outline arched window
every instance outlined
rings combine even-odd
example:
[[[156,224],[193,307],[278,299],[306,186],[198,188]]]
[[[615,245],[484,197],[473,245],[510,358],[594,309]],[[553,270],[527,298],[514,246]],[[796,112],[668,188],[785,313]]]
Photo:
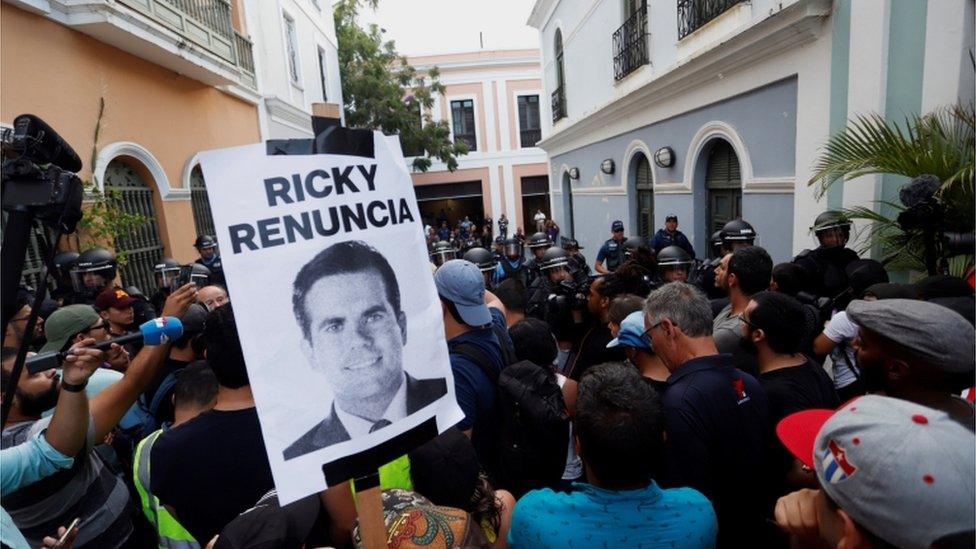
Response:
[[[705,235],[709,235],[716,231],[721,230],[726,222],[741,217],[742,188],[740,164],[737,156],[732,146],[726,140],[716,139],[708,151],[708,160],[705,181],[708,198],[707,224]]]
[[[637,235],[650,238],[653,234],[654,230],[654,200],[652,174],[650,164],[646,156],[642,153],[636,153],[632,162],[633,168],[636,205]]]
[[[117,253],[125,255],[125,265],[121,266],[122,285],[127,286],[136,286],[147,296],[156,290],[152,267],[161,259],[163,247],[160,240],[153,198],[154,189],[133,166],[119,158],[114,158],[106,167],[104,177],[104,186],[107,193],[112,193],[123,213],[140,215],[148,218],[147,222],[134,230],[128,235],[116,238],[115,247]]]
[[[554,45],[554,49],[556,61],[556,88],[553,92],[551,98],[551,106],[553,122],[566,117],[566,107],[565,84],[564,65],[563,42],[560,28],[555,31]]]
[[[202,171],[198,164],[192,170],[190,176],[191,202],[195,227],[197,235],[207,235],[216,236],[208,195]]]

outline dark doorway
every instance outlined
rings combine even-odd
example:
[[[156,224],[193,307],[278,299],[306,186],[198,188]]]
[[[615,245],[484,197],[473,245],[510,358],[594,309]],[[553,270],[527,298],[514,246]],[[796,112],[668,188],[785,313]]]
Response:
[[[455,227],[466,215],[481,228],[484,217],[484,212],[481,181],[419,186],[414,187],[423,221],[435,227],[439,226],[441,220],[446,220],[451,228]]]
[[[735,151],[727,141],[716,139],[708,152],[708,162],[705,180],[708,199],[707,206],[707,224],[705,234],[706,238],[714,232],[722,229],[725,223],[733,219],[741,218],[742,208],[742,189],[740,165]]]
[[[637,153],[632,161],[633,184],[635,203],[636,235],[648,238],[654,233],[654,198],[651,168],[647,157],[641,153]]]
[[[548,176],[521,177],[522,207],[523,218],[521,226],[526,234],[531,234],[535,232],[536,226],[534,219],[537,211],[540,210],[546,215],[547,220],[552,218],[548,190]]]
[[[564,173],[561,187],[563,203],[564,219],[564,225],[561,229],[561,233],[569,237],[575,237],[572,186],[571,179],[568,173]]]

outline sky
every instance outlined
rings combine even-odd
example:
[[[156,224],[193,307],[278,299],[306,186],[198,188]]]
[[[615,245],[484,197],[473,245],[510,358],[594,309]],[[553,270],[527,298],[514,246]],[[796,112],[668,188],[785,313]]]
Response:
[[[488,50],[538,47],[538,31],[525,24],[534,4],[534,0],[380,0],[376,13],[366,7],[360,14],[360,24],[376,23],[381,29],[386,29],[385,38],[394,40],[400,54],[408,56]],[[483,47],[479,40],[479,31],[483,39]]]

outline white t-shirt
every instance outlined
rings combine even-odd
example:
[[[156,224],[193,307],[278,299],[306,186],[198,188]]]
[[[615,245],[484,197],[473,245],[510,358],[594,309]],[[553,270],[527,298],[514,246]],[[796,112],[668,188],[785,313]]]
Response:
[[[546,216],[543,212],[539,211],[534,217],[534,220],[537,222],[546,220]]]
[[[583,475],[583,467],[581,458],[577,455],[573,441],[573,429],[572,422],[570,422],[568,442],[567,458],[566,463],[562,477],[563,480],[575,480],[579,478]],[[564,386],[567,378],[564,375],[556,373],[557,381],[560,388]]]
[[[831,353],[831,359],[833,363],[833,375],[835,388],[839,389],[847,386],[855,382],[857,378],[853,366],[856,362],[856,352],[852,345],[859,332],[859,327],[850,320],[845,311],[835,313],[824,329],[823,334],[837,345]]]

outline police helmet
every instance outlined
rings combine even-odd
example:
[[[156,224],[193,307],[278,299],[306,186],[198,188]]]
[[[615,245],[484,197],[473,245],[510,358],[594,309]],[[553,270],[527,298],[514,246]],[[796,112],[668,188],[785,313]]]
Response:
[[[527,247],[531,250],[538,248],[548,248],[552,246],[552,242],[550,241],[549,237],[546,233],[542,232],[536,232],[530,237]]]
[[[723,235],[723,231],[721,230],[713,232],[709,240],[712,252],[712,256],[717,257],[722,255]]]
[[[504,240],[504,247],[503,252],[507,257],[511,258],[520,257],[522,254],[522,246],[521,241],[517,238],[512,237]]]
[[[473,247],[463,255],[463,259],[477,265],[482,272],[492,272],[496,267],[496,260],[490,251],[482,247]]]
[[[829,210],[822,213],[816,217],[814,224],[810,229],[817,237],[819,241],[823,233],[833,230],[840,230],[843,236],[842,242],[838,245],[844,246],[849,241],[852,224],[850,219],[840,211],[834,210]]]
[[[442,265],[449,260],[456,258],[457,253],[453,246],[449,242],[443,241],[439,241],[433,245],[430,255],[431,262],[438,267]]]
[[[643,247],[648,247],[646,242],[644,238],[640,236],[630,236],[625,240],[623,244],[623,248],[625,249],[626,253],[630,254],[638,248]]]
[[[156,283],[159,288],[168,289],[173,288],[180,270],[180,265],[175,259],[168,257],[164,257],[159,262],[154,265],[153,269],[156,279]]]
[[[722,243],[724,247],[729,248],[735,243],[746,243],[748,246],[753,244],[757,235],[752,225],[740,218],[731,220],[724,225],[721,231],[722,237]]]
[[[568,265],[569,257],[565,250],[556,246],[552,246],[546,250],[539,262],[539,268],[544,271],[547,270],[561,267],[565,267]]]
[[[95,247],[81,253],[75,261],[70,272],[73,286],[75,291],[91,297],[95,296],[110,283],[115,279],[117,267],[116,257],[114,253],[101,247]],[[98,275],[104,280],[100,283],[92,277],[87,275]]]
[[[657,255],[658,267],[676,267],[685,266],[689,267],[694,263],[694,259],[683,248],[674,245],[663,248]]]
[[[560,238],[562,247],[565,250],[579,250],[584,248],[578,244],[577,240],[573,238],[562,237]]]
[[[217,242],[212,236],[208,235],[201,235],[197,237],[194,243],[194,247],[198,249],[198,250],[202,249],[213,248],[217,246]]]
[[[194,263],[191,267],[190,282],[195,283],[200,288],[209,284],[211,274],[211,270],[203,264],[198,263]]]
[[[55,255],[53,259],[54,274],[60,279],[64,279],[68,276],[73,265],[80,255],[78,252],[72,251],[62,251]]]

